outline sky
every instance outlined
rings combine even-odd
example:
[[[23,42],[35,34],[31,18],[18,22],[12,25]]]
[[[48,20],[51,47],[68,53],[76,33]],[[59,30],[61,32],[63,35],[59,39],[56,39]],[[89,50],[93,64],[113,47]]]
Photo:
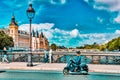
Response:
[[[10,23],[12,14],[14,13],[15,19],[19,26],[19,30],[29,31],[29,20],[26,14],[26,10],[28,9],[30,3],[32,3],[33,7],[35,10],[35,15],[32,21],[32,29],[37,30],[41,33],[41,30],[47,38],[50,43],[50,44],[54,43],[60,46],[73,47],[79,46],[83,46],[85,44],[92,44],[95,42],[99,44],[103,44],[106,43],[114,38],[118,38],[116,37],[120,36],[120,0],[0,0],[0,18],[1,16],[0,23],[0,28],[8,28]]]

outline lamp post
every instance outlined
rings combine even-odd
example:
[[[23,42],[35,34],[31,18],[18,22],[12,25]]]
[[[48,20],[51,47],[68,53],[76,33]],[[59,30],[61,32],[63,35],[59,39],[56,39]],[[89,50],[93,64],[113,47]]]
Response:
[[[32,61],[32,51],[31,53],[32,49],[32,44],[31,40],[32,42],[31,31],[31,27],[32,19],[33,19],[35,14],[35,10],[32,8],[32,4],[30,4],[29,7],[26,12],[28,17],[30,21],[30,28],[29,32],[30,30],[29,37],[29,46],[30,52],[28,54],[28,62],[27,66],[33,66]]]

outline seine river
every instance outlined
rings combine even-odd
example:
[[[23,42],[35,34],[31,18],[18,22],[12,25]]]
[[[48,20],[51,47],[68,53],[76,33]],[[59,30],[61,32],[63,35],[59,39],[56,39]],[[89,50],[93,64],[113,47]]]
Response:
[[[63,75],[62,72],[58,71],[38,71],[34,72],[28,71],[22,72],[24,71],[6,71],[8,72],[4,72],[0,73],[0,80],[119,80],[120,78],[120,74],[112,74],[98,73],[89,73],[89,75]]]

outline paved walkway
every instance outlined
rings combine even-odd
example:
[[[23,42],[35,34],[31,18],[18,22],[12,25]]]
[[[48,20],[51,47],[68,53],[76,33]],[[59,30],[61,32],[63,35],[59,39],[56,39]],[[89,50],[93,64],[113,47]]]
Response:
[[[61,63],[34,63],[34,66],[33,67],[29,67],[25,66],[28,64],[24,62],[13,62],[8,64],[6,63],[0,63],[0,70],[53,70],[62,71],[63,69],[66,65],[67,64]],[[120,73],[120,65],[109,65],[95,64],[90,64],[88,65],[89,67],[89,72],[98,72],[113,73]]]

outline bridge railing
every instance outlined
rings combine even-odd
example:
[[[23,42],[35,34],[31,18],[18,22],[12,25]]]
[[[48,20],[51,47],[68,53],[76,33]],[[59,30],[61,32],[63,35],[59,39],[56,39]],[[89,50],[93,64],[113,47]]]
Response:
[[[92,53],[94,52],[89,52],[85,53],[87,52],[82,52],[82,62],[90,64],[120,64],[120,52],[114,52],[114,53],[112,52],[108,53],[98,52],[94,53],[96,52]],[[53,52],[52,54],[52,58],[51,58],[53,63],[65,63],[69,61],[69,60],[74,58],[75,54],[75,52]],[[28,58],[27,54],[30,52],[7,52],[8,56],[8,60],[11,62],[27,62]],[[32,58],[33,62],[49,62],[49,57],[47,58],[48,60],[46,61],[44,52],[32,52]],[[3,54],[2,53],[4,52],[0,52],[0,61],[2,61]]]

